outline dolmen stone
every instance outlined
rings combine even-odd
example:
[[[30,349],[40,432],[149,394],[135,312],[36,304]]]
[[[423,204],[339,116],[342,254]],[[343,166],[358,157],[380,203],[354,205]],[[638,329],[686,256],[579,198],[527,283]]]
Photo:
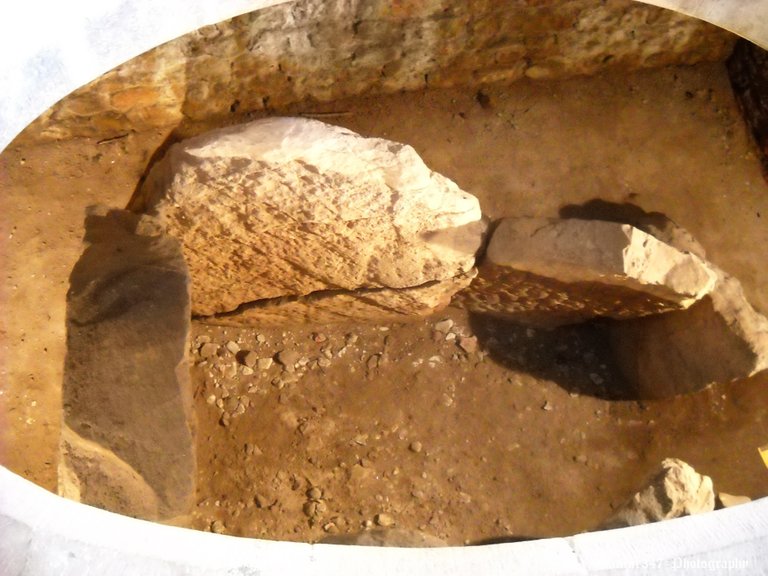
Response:
[[[768,369],[768,320],[750,305],[738,280],[710,264],[710,268],[716,273],[715,287],[705,297],[686,310],[631,320],[609,323],[608,332],[615,363],[634,388],[637,396],[644,398],[660,398],[697,391],[711,384],[729,382],[754,376]]]
[[[444,291],[437,301],[448,302],[455,291],[469,283],[484,229],[478,200],[445,177],[429,169],[411,146],[382,139],[365,137],[343,128],[304,118],[270,118],[211,132],[173,145],[153,168],[129,208],[154,215],[169,235],[180,241],[192,280],[192,313],[201,317],[236,311],[239,307],[264,300],[322,294],[352,294],[356,291],[379,291],[377,308],[387,307],[386,295],[393,295],[391,307],[398,310],[397,291],[429,287],[429,301],[415,309],[431,308],[436,292]]]
[[[686,309],[711,291],[716,281],[716,274],[705,261],[693,254],[683,252],[628,224],[591,220],[527,218],[508,218],[502,220],[493,231],[478,278],[455,298],[456,303],[473,311],[500,315],[516,322],[546,327],[577,323],[594,318],[628,319]]]
[[[189,512],[194,498],[196,468],[192,398],[187,356],[190,321],[189,279],[179,242],[163,234],[158,223],[150,217],[121,210],[95,208],[86,217],[85,250],[72,271],[67,299],[67,344],[63,388],[63,428],[59,471],[60,493],[83,502],[128,515],[151,519],[169,518]]]
[[[715,496],[711,478],[700,474],[688,464],[676,458],[667,458],[662,463],[658,471],[648,485],[639,491],[602,525],[600,529],[611,529],[644,524],[713,511],[715,506]]]

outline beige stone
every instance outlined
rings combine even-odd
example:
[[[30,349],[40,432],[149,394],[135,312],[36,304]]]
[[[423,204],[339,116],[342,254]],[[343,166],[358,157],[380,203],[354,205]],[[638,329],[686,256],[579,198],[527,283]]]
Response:
[[[320,325],[358,321],[377,322],[398,322],[416,319],[430,315],[448,306],[454,294],[469,285],[477,271],[473,271],[457,278],[431,283],[424,286],[396,290],[390,289],[366,290],[333,294],[321,293],[299,298],[280,298],[242,306],[233,312],[202,318],[203,322],[220,325],[237,326],[276,326],[299,323]]]
[[[456,298],[456,302],[474,311],[500,314],[515,321],[550,327],[583,321],[594,317],[631,318],[686,308],[700,299],[714,287],[716,275],[706,262],[692,254],[682,252],[627,224],[592,220],[567,219],[509,218],[501,221],[493,232],[478,279]]]
[[[477,199],[458,188],[453,182],[429,169],[410,146],[376,138],[365,138],[349,130],[302,118],[272,118],[215,131],[174,145],[153,169],[133,206],[145,208],[161,222],[168,234],[180,240],[192,279],[192,311],[203,316],[232,311],[245,303],[285,296],[301,296],[320,291],[416,287],[461,276],[472,269],[484,228]]]
[[[333,535],[323,539],[321,543],[366,546],[412,548],[428,548],[449,546],[446,542],[439,538],[423,532],[412,530],[391,528],[369,530],[355,534]]]
[[[177,241],[161,234],[158,224],[147,216],[138,216],[125,210],[93,209],[86,219],[85,250],[72,271],[67,299],[67,349],[62,390],[64,413],[62,418],[66,433],[79,441],[71,443],[65,436],[65,478],[75,478],[82,502],[106,507],[115,506],[114,511],[156,515],[161,519],[187,513],[194,497],[196,465],[193,432],[192,392],[187,359],[190,319],[188,274]],[[156,503],[131,501],[149,490],[156,495]]]
[[[749,502],[753,501],[749,497],[741,495],[733,495],[723,492],[718,492],[717,497],[717,501],[718,507],[723,508],[727,508],[749,503]]]
[[[712,511],[716,502],[711,478],[698,473],[689,465],[679,459],[669,458],[663,461],[660,469],[647,487],[638,492],[607,521],[600,528],[610,529],[644,524]]]
[[[229,118],[232,113],[272,109],[307,100],[333,101],[356,95],[387,93],[432,87],[477,86],[478,82],[513,81],[524,77],[559,78],[614,69],[630,70],[724,60],[732,51],[734,35],[700,20],[631,0],[567,0],[547,2],[467,2],[463,0],[426,0],[417,2],[296,0],[240,16],[190,33],[147,52],[64,99],[45,116],[43,134],[49,138],[106,137],[120,131],[174,127],[185,118],[200,121]],[[134,96],[112,98],[119,93],[143,88],[158,89],[155,114],[137,115]],[[100,94],[94,106],[76,100],[91,91]]]
[[[713,266],[718,277],[712,292],[689,309],[658,316],[611,323],[609,327],[610,341],[618,366],[641,397],[657,398],[695,391],[712,383],[727,382],[752,376],[768,368],[768,319],[757,312],[747,301],[739,281]]]

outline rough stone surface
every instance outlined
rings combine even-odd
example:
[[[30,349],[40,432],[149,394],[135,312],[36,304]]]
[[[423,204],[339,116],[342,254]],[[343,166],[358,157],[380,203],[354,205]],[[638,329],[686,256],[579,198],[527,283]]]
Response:
[[[276,297],[304,295],[320,291],[383,288],[412,288],[460,276],[472,269],[484,228],[477,199],[459,189],[453,182],[429,169],[410,146],[376,138],[366,138],[345,129],[302,118],[272,118],[215,131],[174,145],[153,170],[132,206],[155,215],[170,235],[180,240],[192,279],[192,312],[203,316],[232,311],[242,304]]]
[[[739,281],[713,266],[718,277],[711,293],[685,311],[677,311],[658,316],[611,323],[609,329],[610,339],[617,364],[641,397],[663,397],[695,391],[715,382],[726,382],[748,377],[768,369],[768,319],[757,312],[747,301]]]
[[[354,321],[383,322],[396,322],[420,318],[437,312],[450,304],[452,296],[458,291],[467,287],[476,275],[476,270],[458,277],[414,288],[366,290],[333,294],[318,294],[305,297],[277,299],[240,307],[232,313],[221,314],[205,318],[205,322],[219,325],[236,326],[276,326],[293,323],[321,325]]]
[[[631,318],[686,308],[703,297],[714,287],[716,275],[706,262],[692,254],[684,253],[629,225],[603,221],[574,219],[556,220],[529,218],[503,219],[494,231],[479,276],[471,286],[456,297],[456,302],[474,311],[501,314],[516,321],[549,327],[583,321],[594,317]]]
[[[190,325],[189,280],[178,242],[161,234],[158,224],[151,219],[122,210],[93,209],[86,219],[86,248],[71,275],[67,303],[67,349],[63,388],[64,424],[73,434],[113,458],[113,462],[93,457],[93,449],[66,440],[64,462],[79,480],[81,497],[85,503],[108,506],[115,502],[119,512],[124,510],[119,490],[112,501],[97,488],[101,480],[130,479],[123,487],[125,495],[149,488],[157,497],[157,516],[163,518],[188,512],[195,492],[195,454],[192,429],[191,392],[187,360],[187,342]],[[138,515],[154,511],[149,499],[145,506],[133,510]],[[119,475],[111,471],[120,468]]]
[[[156,48],[104,75],[55,106],[41,118],[47,138],[69,138],[77,136],[111,137],[132,130],[146,130],[160,126],[175,126],[184,118],[203,120],[278,107],[308,99],[329,101],[360,94],[463,85],[528,78],[560,78],[612,69],[633,69],[725,60],[733,47],[734,36],[707,23],[674,12],[630,0],[563,0],[548,2],[467,2],[460,0],[391,1],[387,0],[299,0],[248,14],[198,30]]]
[[[691,466],[680,460],[668,457],[662,462],[660,470],[646,488],[638,492],[610,519],[601,528],[608,529],[639,525],[712,511],[715,504],[715,497],[711,478],[697,473]]]
[[[321,542],[329,544],[339,544],[365,546],[416,548],[445,547],[447,543],[441,539],[420,531],[391,528],[369,530],[355,534],[334,535],[324,538]]]
[[[147,519],[158,518],[159,505],[156,493],[136,471],[112,452],[93,442],[88,441],[80,437],[65,426],[62,431],[61,448],[61,459],[59,465],[59,494],[70,499],[90,504],[120,514]]]

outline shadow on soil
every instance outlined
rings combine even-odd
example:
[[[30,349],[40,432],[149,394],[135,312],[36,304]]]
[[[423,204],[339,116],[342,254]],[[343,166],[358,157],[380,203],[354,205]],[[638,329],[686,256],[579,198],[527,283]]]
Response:
[[[477,337],[479,346],[492,360],[511,371],[529,374],[538,379],[550,380],[568,392],[610,400],[638,400],[635,391],[628,386],[614,365],[606,331],[598,321],[546,330],[522,326],[490,315],[470,314],[470,322],[473,332]]]

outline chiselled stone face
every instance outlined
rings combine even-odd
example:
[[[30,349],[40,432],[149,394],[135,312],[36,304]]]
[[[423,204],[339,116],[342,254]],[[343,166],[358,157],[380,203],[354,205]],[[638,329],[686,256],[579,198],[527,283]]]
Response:
[[[457,295],[454,301],[474,311],[502,315],[514,321],[548,327],[581,322],[596,317],[619,319],[635,318],[685,308],[708,293],[714,285],[715,274],[703,260],[696,256],[682,252],[629,225],[602,221],[511,218],[502,221],[494,232],[478,277],[470,287]]]
[[[180,240],[192,279],[192,310],[197,316],[231,312],[242,305],[283,297],[297,298],[322,292],[368,291],[370,303],[380,311],[405,305],[418,313],[430,312],[437,304],[445,305],[456,290],[467,284],[484,229],[478,200],[426,166],[410,146],[375,138],[366,138],[345,129],[305,118],[274,118],[225,129],[177,144],[153,169],[135,205],[143,207],[158,218],[169,235]],[[410,297],[387,303],[387,290],[409,290]]]

